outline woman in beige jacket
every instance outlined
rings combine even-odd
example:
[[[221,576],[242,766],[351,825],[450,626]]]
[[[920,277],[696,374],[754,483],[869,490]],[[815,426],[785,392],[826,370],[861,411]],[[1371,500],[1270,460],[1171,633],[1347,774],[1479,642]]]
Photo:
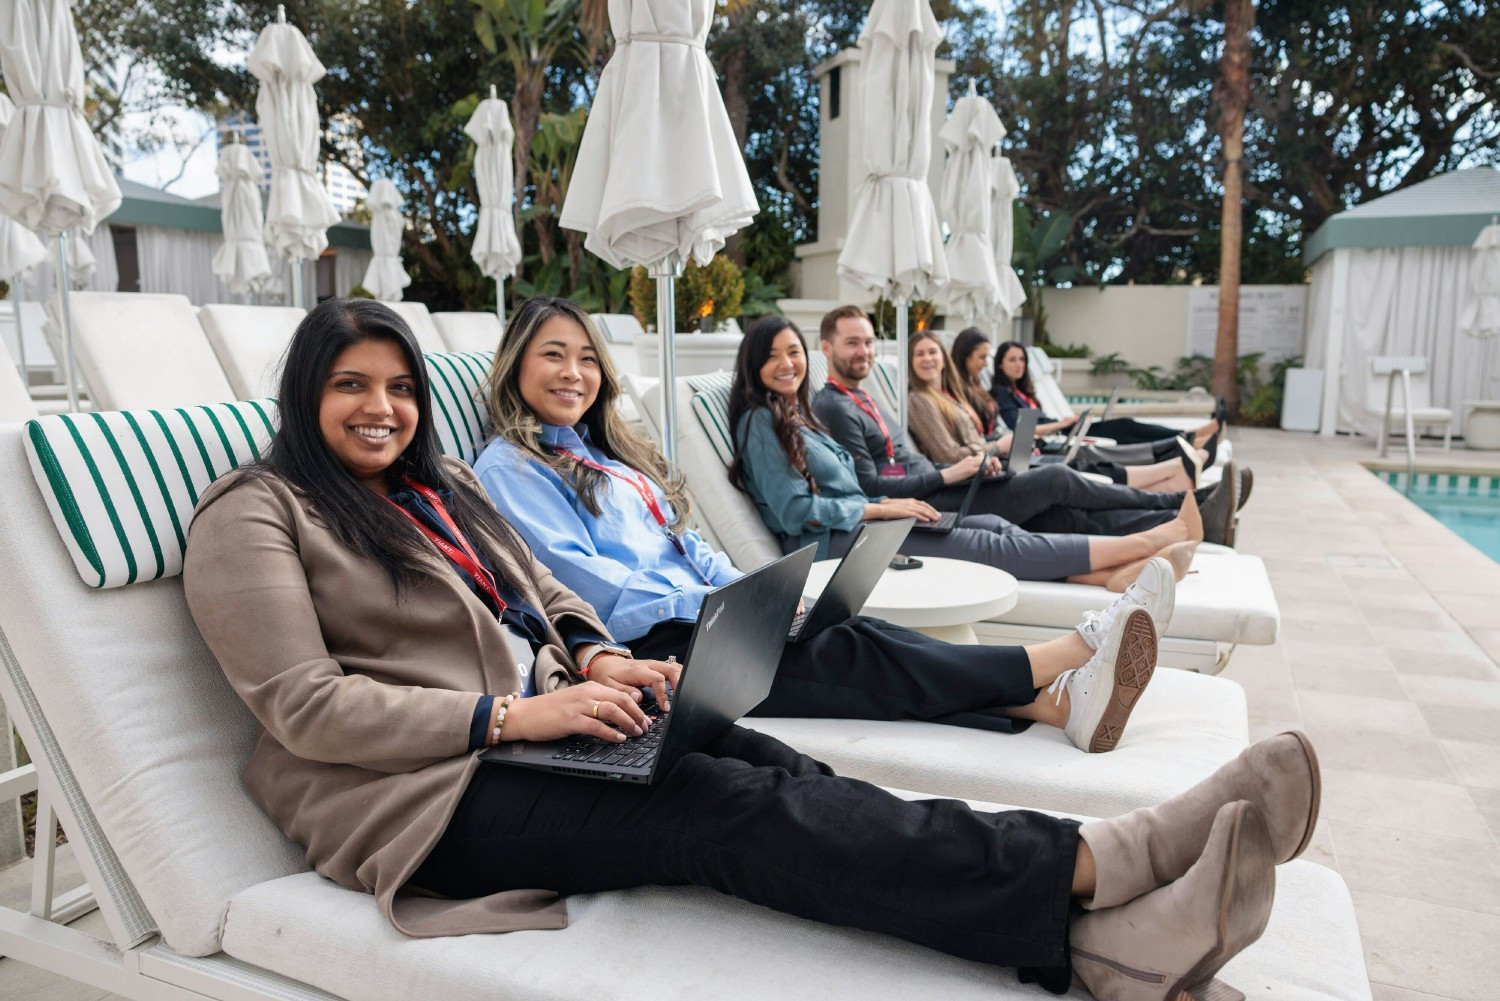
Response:
[[[640,729],[642,688],[664,702],[674,665],[634,661],[615,647],[592,611],[533,559],[460,463],[439,458],[423,361],[408,327],[385,306],[366,300],[327,300],[307,315],[290,346],[280,388],[280,427],[264,460],[216,484],[199,502],[183,575],[193,616],[224,671],[264,728],[242,777],[250,793],[325,877],[374,894],[397,928],[415,936],[563,927],[565,894],[645,885],[699,884],[799,916],[891,934],[961,957],[1011,967],[1061,993],[1076,974],[1100,997],[1159,1001],[1208,990],[1216,971],[1265,927],[1274,886],[1273,864],[1302,851],[1316,818],[1317,766],[1305,741],[1290,735],[1260,743],[1182,798],[1113,820],[1083,824],[1027,811],[984,813],[952,800],[907,801],[847,778],[767,737],[733,726],[644,787],[482,764],[477,751],[499,741],[548,739]]]

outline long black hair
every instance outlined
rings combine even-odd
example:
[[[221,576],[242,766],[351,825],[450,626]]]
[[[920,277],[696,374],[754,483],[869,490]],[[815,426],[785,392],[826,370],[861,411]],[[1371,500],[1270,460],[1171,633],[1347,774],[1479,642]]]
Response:
[[[959,375],[964,394],[969,403],[984,420],[987,430],[992,428],[997,407],[995,399],[970,378],[968,372],[968,363],[970,356],[990,340],[976,327],[969,327],[962,330],[955,338],[950,353]]]
[[[404,476],[451,496],[450,513],[462,532],[513,588],[535,582],[511,580],[490,539],[498,540],[511,565],[525,567],[529,563],[518,535],[481,493],[455,479],[446,468],[432,418],[429,376],[416,340],[406,322],[387,306],[374,300],[333,298],[317,304],[298,326],[283,361],[279,385],[279,425],[265,456],[245,471],[253,475],[274,474],[312,498],[321,517],[344,545],[382,566],[398,593],[431,575],[432,546],[396,507],[351,477],[323,439],[319,418],[325,383],[336,357],[352,345],[371,340],[387,341],[401,348],[412,375],[419,418],[413,439],[387,473],[394,487]]]
[[[1034,399],[1036,394],[1030,372],[1029,361],[1025,346],[1016,341],[1004,341],[997,347],[993,365],[992,391],[998,394],[1004,390],[1017,390]],[[1012,349],[1019,349],[1026,364],[1021,378],[1013,383],[1003,372],[1003,361],[1006,355]]]
[[[739,446],[741,426],[758,407],[769,408],[776,436],[791,464],[807,481],[814,493],[818,487],[806,469],[805,446],[800,429],[804,426],[823,431],[812,412],[808,379],[804,378],[798,389],[795,405],[789,403],[783,395],[765,386],[759,372],[770,355],[775,339],[782,331],[790,329],[798,337],[805,358],[807,354],[807,343],[798,327],[784,316],[768,315],[754,321],[745,332],[737,355],[728,402],[728,423],[737,448],[729,473],[730,482],[742,491],[747,491],[747,478],[742,459],[743,451]]]

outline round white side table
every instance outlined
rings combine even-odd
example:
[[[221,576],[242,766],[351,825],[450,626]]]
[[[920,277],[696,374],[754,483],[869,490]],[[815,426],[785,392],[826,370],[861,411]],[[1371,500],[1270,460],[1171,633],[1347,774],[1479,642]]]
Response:
[[[1000,615],[1016,606],[1019,588],[1015,577],[998,569],[974,562],[923,556],[921,568],[899,571],[886,569],[861,612],[866,615],[881,618],[947,642],[969,644],[978,642],[972,624]],[[804,591],[813,598],[822,592],[839,561],[827,560],[814,563]]]

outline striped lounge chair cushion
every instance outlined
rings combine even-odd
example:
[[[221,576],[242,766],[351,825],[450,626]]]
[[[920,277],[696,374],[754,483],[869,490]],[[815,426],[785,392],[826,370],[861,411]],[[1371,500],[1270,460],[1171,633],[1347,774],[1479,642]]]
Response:
[[[26,446],[32,471],[58,530],[82,579],[92,587],[109,588],[180,574],[187,532],[197,500],[213,481],[243,463],[258,459],[272,436],[277,415],[275,400],[265,400],[170,409],[62,414],[28,422]],[[438,353],[425,355],[431,377],[434,419],[443,451],[472,463],[483,440],[487,413],[476,397],[492,356],[488,353]]]
[[[726,468],[732,463],[735,451],[728,422],[728,400],[732,377],[728,372],[716,372],[699,376],[689,377],[687,381],[693,392],[692,401],[693,411],[701,427],[708,437],[716,453]]]
[[[181,571],[188,526],[201,493],[217,478],[242,463],[257,459],[273,434],[275,401],[265,400],[170,409],[62,414],[29,421],[25,443],[31,468],[56,526],[84,582],[101,589],[177,575]]]
[[[445,454],[459,458],[472,466],[487,435],[488,412],[480,397],[481,387],[493,361],[494,352],[447,352],[425,354],[431,382],[432,411],[441,446]]]

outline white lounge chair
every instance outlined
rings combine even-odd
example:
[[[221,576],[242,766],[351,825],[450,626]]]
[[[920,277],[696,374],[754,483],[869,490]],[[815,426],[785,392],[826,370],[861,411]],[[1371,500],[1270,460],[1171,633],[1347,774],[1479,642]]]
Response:
[[[1381,457],[1386,457],[1390,434],[1401,433],[1412,448],[1416,445],[1416,429],[1443,428],[1443,450],[1451,450],[1451,434],[1454,415],[1451,409],[1432,406],[1426,356],[1377,356],[1370,359],[1371,373],[1367,385],[1365,410],[1377,423],[1377,447]]]
[[[1221,671],[1231,648],[1236,644],[1267,645],[1275,642],[1279,631],[1279,610],[1262,560],[1220,547],[1204,547],[1194,565],[1195,571],[1177,589],[1176,613],[1162,640],[1160,664],[1210,673]],[[778,542],[764,526],[750,499],[729,484],[725,473],[734,453],[727,426],[728,375],[714,374],[678,379],[679,462],[693,495],[700,523],[739,567],[754,568],[782,554]],[[974,625],[982,642],[1025,643],[1051,638],[1073,628],[1084,611],[1105,607],[1114,596],[1101,587],[1022,581],[1017,606],[997,619]],[[657,413],[657,387],[643,392],[646,414]]]
[[[419,346],[424,354],[445,352],[448,348],[424,303],[411,301],[383,302],[405,320],[415,336]]]
[[[504,330],[496,314],[487,312],[439,312],[431,314],[431,318],[448,351],[459,352],[496,351],[503,336]]]
[[[208,304],[198,309],[198,319],[238,400],[254,399],[275,394],[281,359],[298,325],[307,313],[302,308],[227,304]]]
[[[701,995],[826,999],[939,995],[951,1000],[1038,997],[1008,974],[879,936],[806,922],[696,888],[653,888],[574,896],[567,930],[420,940],[403,938],[382,919],[373,898],[307,872],[301,849],[282,836],[250,800],[236,777],[257,732],[254,719],[230,688],[191,622],[176,570],[193,497],[267,438],[264,403],[212,406],[185,412],[102,414],[82,430],[101,474],[89,473],[63,417],[0,428],[0,475],[14,490],[0,510],[0,579],[25,582],[0,603],[0,689],[38,766],[42,792],[56,807],[108,926],[104,939],[49,922],[51,886],[42,886],[32,914],[0,908],[0,954],[139,1001],[345,999],[392,1001],[431,996],[455,1001],[659,998],[663,985]],[[1368,1001],[1370,992],[1350,896],[1337,874],[1309,862],[1279,867],[1276,909],[1263,939],[1225,968],[1224,978],[1255,996]],[[1002,774],[1008,767],[997,749],[984,766]],[[1021,738],[994,738],[995,749]]]
[[[170,294],[76,292],[70,294],[75,354],[82,379],[96,410],[187,406],[230,401],[238,398],[199,322],[196,309],[184,295]],[[58,324],[58,317],[51,314],[49,328]]]
[[[25,421],[38,416],[38,411],[28,392],[26,385],[22,382],[18,368],[4,345],[0,343],[0,423]]]

